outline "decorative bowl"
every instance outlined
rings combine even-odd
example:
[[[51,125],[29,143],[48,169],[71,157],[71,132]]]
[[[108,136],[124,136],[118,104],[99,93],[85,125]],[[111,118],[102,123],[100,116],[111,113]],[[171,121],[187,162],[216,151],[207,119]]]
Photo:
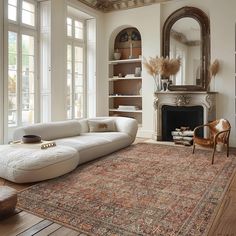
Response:
[[[41,142],[41,137],[36,135],[24,135],[22,138],[22,142],[25,143],[37,143]]]

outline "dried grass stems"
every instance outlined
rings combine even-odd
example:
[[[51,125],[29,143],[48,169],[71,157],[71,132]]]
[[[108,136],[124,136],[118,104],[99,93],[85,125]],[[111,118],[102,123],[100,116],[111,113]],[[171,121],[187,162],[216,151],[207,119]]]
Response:
[[[216,75],[219,71],[220,67],[219,60],[217,59],[216,58],[212,64],[211,64],[209,69],[211,76],[211,77],[215,77]]]
[[[212,64],[211,64],[209,68],[209,72],[210,76],[209,77],[209,81],[207,87],[208,90],[210,88],[210,84],[213,77],[214,79],[216,75],[219,71],[220,69],[220,64],[218,59],[215,59]]]
[[[157,90],[159,86],[158,83],[159,66],[159,58],[157,56],[155,58],[151,57],[150,58],[148,62],[144,56],[143,64],[148,73],[153,77],[156,87]]]
[[[179,70],[180,66],[180,62],[181,62],[180,58],[174,59],[169,59],[167,56],[166,58],[162,57],[156,57],[158,56],[154,57],[156,58],[150,57],[149,61],[146,60],[146,58],[144,58],[144,66],[149,74],[156,78],[157,75],[161,75],[163,77],[168,77],[172,75],[175,75]]]
[[[168,57],[164,58],[165,57],[161,57],[155,56],[157,57],[150,57],[148,62],[145,56],[143,62],[145,68],[149,74],[153,77],[156,86],[156,90],[159,90],[160,85],[161,87],[160,76],[164,79],[168,78],[169,76],[174,75],[179,71],[180,65],[180,58],[174,59],[169,59]]]

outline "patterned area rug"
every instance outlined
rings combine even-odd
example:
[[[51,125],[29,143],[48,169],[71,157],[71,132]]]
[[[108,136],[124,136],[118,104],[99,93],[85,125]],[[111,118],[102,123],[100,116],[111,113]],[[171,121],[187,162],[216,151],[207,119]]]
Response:
[[[37,184],[23,191],[19,195],[18,207],[25,210],[75,229],[83,235],[120,235],[124,236],[133,235],[192,235],[196,236],[206,234],[233,174],[236,163],[235,155],[231,155],[227,159],[225,153],[216,155],[214,165],[211,165],[211,152],[197,149],[196,154],[192,156],[190,148],[141,143],[134,145],[95,161],[79,167],[74,171],[64,176]]]

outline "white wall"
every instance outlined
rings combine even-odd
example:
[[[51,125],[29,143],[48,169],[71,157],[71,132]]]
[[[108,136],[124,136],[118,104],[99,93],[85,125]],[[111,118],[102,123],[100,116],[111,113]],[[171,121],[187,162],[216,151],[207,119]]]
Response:
[[[106,45],[104,56],[104,63],[103,65],[106,69],[102,82],[104,94],[102,98],[104,103],[100,103],[101,108],[103,105],[103,110],[104,114],[108,114],[108,69],[109,41],[112,34],[117,28],[121,28],[122,26],[131,27],[136,27],[139,31],[141,35],[142,39],[142,55],[146,57],[160,55],[160,4],[154,4],[154,5],[143,7],[127,10],[108,13],[105,14],[105,27],[106,31],[104,39],[104,45]],[[142,128],[138,134],[144,137],[152,137],[153,131],[153,102],[154,82],[152,77],[143,69],[142,72],[143,79],[142,82],[142,90],[143,98],[142,102],[143,112],[143,119],[142,117],[143,124]]]
[[[3,113],[4,102],[3,89],[4,85],[3,83],[4,79],[3,70],[3,51],[4,47],[3,40],[3,35],[4,17],[3,11],[4,7],[3,4],[3,0],[1,0],[0,3],[0,144],[3,143],[3,136],[4,124],[3,119],[4,121]]]
[[[66,86],[66,42],[65,38],[66,28],[66,1],[62,0],[51,0],[51,110],[51,117],[52,121],[61,120],[65,120],[66,118]]]
[[[235,60],[234,56],[235,46],[235,28],[236,16],[235,12],[236,6],[236,0],[221,1],[223,0],[182,0],[180,1],[172,2],[172,1],[161,5],[161,21],[163,25],[167,17],[174,11],[184,6],[192,6],[197,7],[201,9],[208,15],[210,19],[211,43],[211,55],[212,61],[216,58],[220,60],[221,68],[220,72],[212,82],[211,85],[211,89],[219,92],[217,99],[217,118],[223,117],[229,120],[232,126],[232,130],[230,140],[230,146],[236,146],[235,117],[235,83],[234,66]]]

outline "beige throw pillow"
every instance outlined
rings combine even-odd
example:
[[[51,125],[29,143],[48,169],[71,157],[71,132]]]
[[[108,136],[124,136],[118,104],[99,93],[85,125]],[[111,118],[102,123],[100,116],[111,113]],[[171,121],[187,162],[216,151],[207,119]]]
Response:
[[[114,120],[90,120],[88,121],[89,131],[92,132],[112,132],[116,131],[116,128]]]

